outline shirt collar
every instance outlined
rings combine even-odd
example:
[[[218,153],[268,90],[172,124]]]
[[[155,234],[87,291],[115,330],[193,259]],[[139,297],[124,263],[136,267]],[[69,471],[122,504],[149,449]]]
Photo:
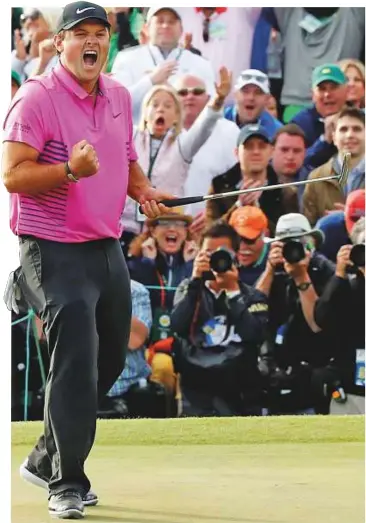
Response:
[[[224,291],[225,290],[221,289],[217,292],[210,287],[210,281],[207,281],[206,279],[205,284],[206,288],[212,293],[216,300],[217,299],[224,293]]]
[[[161,63],[166,60],[173,60],[176,59],[177,61],[183,51],[183,49],[179,47],[178,46],[171,50],[167,57],[165,58],[162,53],[158,46],[152,45],[153,44],[148,44],[149,48],[153,58],[157,63]]]
[[[53,71],[58,80],[70,91],[74,93],[76,96],[82,100],[90,96],[88,92],[79,84],[75,78],[60,62],[54,67]],[[100,75],[98,85],[98,94],[102,94],[105,88],[105,84],[102,75]]]

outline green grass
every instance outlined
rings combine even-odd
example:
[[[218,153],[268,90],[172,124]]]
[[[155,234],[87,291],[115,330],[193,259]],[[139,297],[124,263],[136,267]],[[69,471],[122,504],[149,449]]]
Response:
[[[166,420],[121,420],[99,421],[96,440],[96,445],[225,445],[258,443],[279,443],[360,442],[364,441],[364,417],[358,416],[337,417],[333,416],[284,416],[282,417],[243,418],[217,418],[195,419],[191,418]],[[38,422],[19,423],[12,423],[12,445],[33,445],[35,441],[42,432],[42,423]]]
[[[150,420],[105,421],[98,422],[97,439],[86,465],[86,472],[100,498],[100,505],[87,509],[86,521],[94,523],[331,523],[364,523],[364,458],[364,417],[305,417]],[[31,449],[42,430],[42,423],[12,423],[12,523],[51,523],[47,510],[47,492],[26,483],[19,478],[19,466]]]

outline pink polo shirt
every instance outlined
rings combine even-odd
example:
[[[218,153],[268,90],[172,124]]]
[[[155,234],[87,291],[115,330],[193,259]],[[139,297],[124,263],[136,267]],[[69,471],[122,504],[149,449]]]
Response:
[[[77,183],[67,182],[61,187],[35,196],[20,194],[11,194],[11,229],[17,235],[25,234],[60,242],[79,242],[107,238],[119,238],[122,232],[121,217],[126,200],[129,171],[129,162],[138,160],[133,143],[133,137],[130,95],[126,89],[108,76],[101,75],[96,103],[62,65],[58,64],[49,75],[32,78],[22,85],[14,98],[4,123],[4,141],[24,142],[39,151],[38,162],[44,164],[56,164],[68,161],[74,145],[85,139],[95,148],[100,164],[100,169],[94,176],[83,178]]]

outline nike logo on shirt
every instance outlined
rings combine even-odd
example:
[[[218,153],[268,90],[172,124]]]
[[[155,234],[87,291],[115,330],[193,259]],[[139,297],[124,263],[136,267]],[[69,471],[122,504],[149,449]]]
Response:
[[[76,10],[76,14],[81,14],[86,11],[89,10],[95,10],[95,7],[87,7],[89,8],[80,9],[82,10],[78,9]]]

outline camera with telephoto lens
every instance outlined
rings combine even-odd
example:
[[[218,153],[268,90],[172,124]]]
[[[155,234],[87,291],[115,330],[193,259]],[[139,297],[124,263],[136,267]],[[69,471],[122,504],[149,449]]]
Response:
[[[356,267],[365,267],[365,244],[355,244],[352,248],[350,252],[350,259]]]
[[[293,238],[294,239],[285,240],[283,248],[283,256],[288,263],[293,264],[297,263],[304,259],[306,255],[304,246],[301,239]]]
[[[210,266],[211,270],[217,273],[224,273],[232,269],[233,264],[236,262],[235,253],[223,247],[218,249],[211,254],[210,261]]]

